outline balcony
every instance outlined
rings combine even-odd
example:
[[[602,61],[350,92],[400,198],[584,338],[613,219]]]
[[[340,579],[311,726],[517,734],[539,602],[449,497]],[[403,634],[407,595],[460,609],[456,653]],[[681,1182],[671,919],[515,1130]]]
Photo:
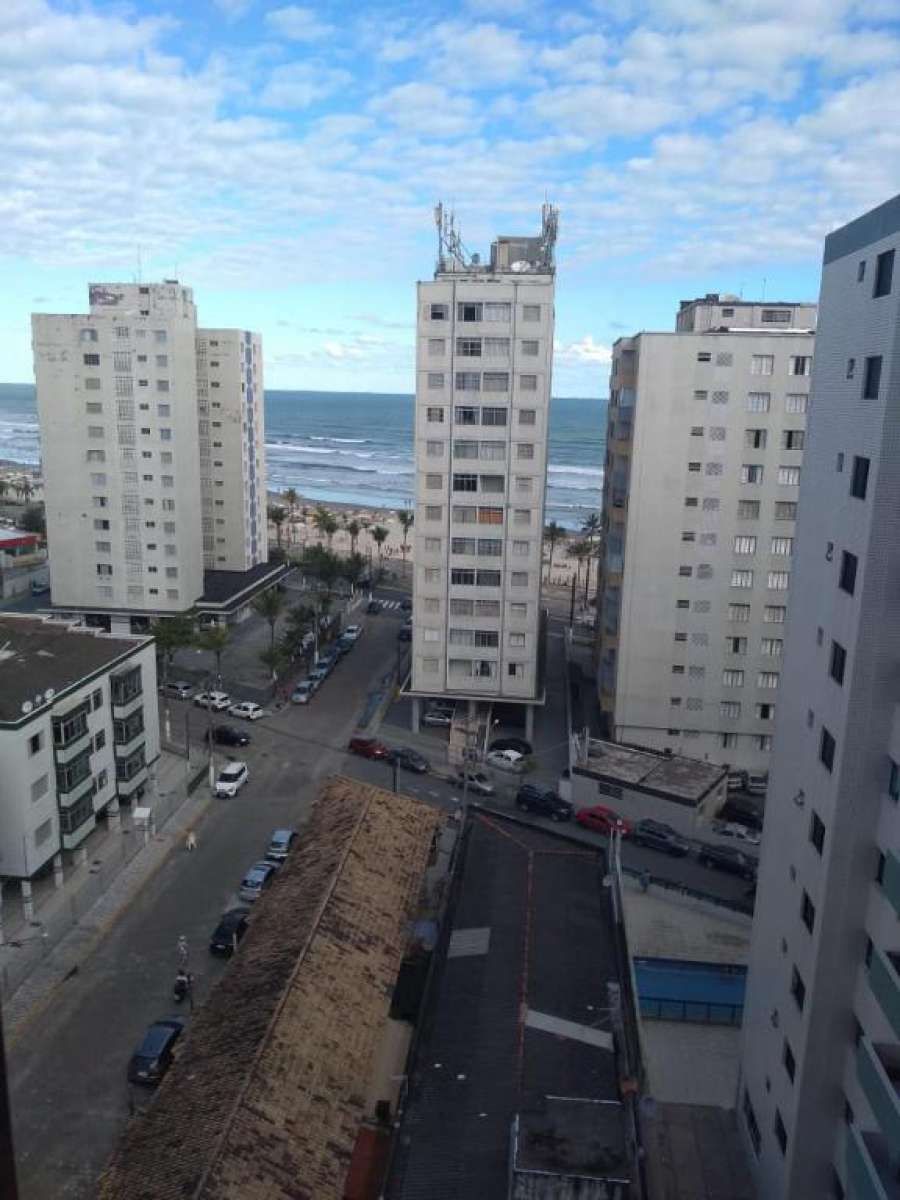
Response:
[[[892,1166],[888,1140],[878,1133],[858,1130],[853,1124],[848,1130],[846,1160],[848,1193],[852,1200],[900,1200],[900,1183],[896,1166]]]
[[[885,952],[875,946],[868,971],[870,986],[894,1032],[900,1039],[900,954]]]
[[[882,883],[882,888],[885,895],[894,908],[896,913],[900,918],[900,858],[891,850],[887,850],[885,854],[885,862]]]
[[[92,744],[93,738],[85,720],[82,731],[63,744],[54,744],[55,761],[60,765],[64,765],[70,762],[80,754],[88,750]]]
[[[892,1145],[900,1147],[900,1048],[884,1044],[873,1044],[864,1036],[861,1040],[857,1057],[857,1069],[859,1081],[877,1120],[881,1131]]]
[[[119,796],[124,799],[128,799],[136,792],[138,788],[145,784],[148,778],[148,768],[144,766],[138,771],[128,780],[122,779],[117,779],[117,792]]]
[[[89,769],[87,774],[66,788],[60,785],[59,780],[57,786],[57,800],[61,809],[70,808],[80,800],[92,794],[94,787],[94,781]]]

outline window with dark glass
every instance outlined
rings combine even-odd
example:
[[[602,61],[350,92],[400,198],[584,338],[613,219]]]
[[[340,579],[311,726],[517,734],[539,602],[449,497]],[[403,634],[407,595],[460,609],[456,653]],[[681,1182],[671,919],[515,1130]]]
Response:
[[[786,1072],[792,1083],[794,1082],[796,1070],[796,1062],[789,1042],[785,1038],[783,1049],[783,1062]]]
[[[842,552],[841,565],[839,584],[840,589],[851,595],[854,595],[858,561],[857,556],[849,552]]]
[[[851,480],[850,495],[855,498],[866,499],[870,461],[867,457],[854,456]]]
[[[813,810],[810,822],[809,840],[821,856],[823,850],[825,834],[825,825],[817,813]]]
[[[823,727],[821,735],[819,756],[820,760],[830,773],[833,769],[836,747],[836,743],[834,738],[827,729]]]
[[[807,892],[804,890],[801,905],[801,919],[809,932],[813,932],[815,920],[815,908]]]
[[[792,973],[790,991],[793,998],[797,1006],[798,1010],[802,1011],[805,1004],[805,985],[796,967],[792,967]]]
[[[834,680],[839,684],[843,684],[846,661],[846,651],[840,644],[833,640],[831,646],[831,653],[829,673]]]
[[[895,250],[891,249],[877,255],[873,291],[873,298],[889,295],[892,289],[892,278]]]
[[[777,1141],[783,1155],[786,1154],[787,1142],[787,1134],[780,1112],[776,1109],[774,1121],[774,1130]]]
[[[882,356],[873,356],[865,358],[865,364],[862,395],[863,399],[877,399],[879,394],[882,363]]]

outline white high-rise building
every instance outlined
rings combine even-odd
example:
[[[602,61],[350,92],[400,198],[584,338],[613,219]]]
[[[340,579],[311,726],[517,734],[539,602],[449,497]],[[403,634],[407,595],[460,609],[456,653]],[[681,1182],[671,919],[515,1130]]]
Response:
[[[825,244],[810,422],[798,519],[797,546],[764,834],[746,1005],[739,1113],[756,1170],[760,1200],[807,1200],[814,1197],[895,1200],[900,1196],[900,571],[900,273],[894,259],[900,244],[899,196],[829,235]]]
[[[645,332],[615,342],[610,382],[603,508],[604,550],[598,585],[598,690],[610,738],[762,773],[766,772],[783,673],[784,624],[794,559],[796,510],[802,467],[816,312],[814,304],[745,302],[729,296],[711,295],[682,303],[675,332]]]
[[[129,629],[130,613],[150,617],[188,611],[205,594],[204,568],[242,573],[266,561],[267,546],[261,350],[258,337],[238,330],[198,330],[191,289],[172,283],[90,285],[88,315],[33,315],[32,325],[53,605],[57,608],[108,615],[116,632]]]
[[[553,342],[556,211],[546,204],[540,237],[499,237],[492,245],[489,264],[465,255],[450,222],[441,222],[441,252],[433,281],[418,283],[415,439],[416,483],[412,695],[473,700],[519,701],[527,706],[527,729],[531,728],[534,705],[544,699],[540,665],[541,607],[541,556]]]

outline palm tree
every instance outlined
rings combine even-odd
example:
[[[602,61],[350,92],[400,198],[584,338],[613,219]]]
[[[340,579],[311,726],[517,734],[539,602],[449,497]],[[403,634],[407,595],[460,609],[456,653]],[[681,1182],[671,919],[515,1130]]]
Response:
[[[22,482],[21,494],[26,500],[30,498],[34,491],[34,488],[31,482],[27,477],[23,477]]]
[[[379,570],[383,568],[383,545],[389,536],[389,530],[382,525],[375,525],[370,532],[370,536],[378,548]]]
[[[550,521],[545,528],[544,533],[544,540],[547,544],[549,548],[548,579],[552,574],[552,566],[554,553],[557,542],[565,539],[567,535],[565,529],[555,521]]]
[[[287,511],[282,505],[269,505],[267,511],[268,520],[276,526],[277,544],[280,549],[282,543],[282,537],[281,532],[282,526],[287,518]]]
[[[581,533],[587,536],[589,545],[593,547],[594,538],[600,533],[602,526],[601,518],[596,512],[592,512],[585,518],[581,528]]]
[[[191,644],[194,638],[194,627],[193,618],[187,615],[176,615],[161,619],[152,625],[150,631],[156,642],[158,653],[162,656],[165,729],[166,741],[171,741],[170,702],[168,690],[169,669],[176,651]]]
[[[217,687],[221,687],[221,663],[222,655],[230,641],[230,631],[227,625],[217,623],[208,626],[200,631],[196,636],[195,643],[198,648],[214,654],[216,666],[216,677]]]
[[[289,611],[287,617],[287,625],[281,643],[286,652],[291,656],[296,655],[306,633],[314,629],[316,620],[316,613],[313,607],[303,604],[298,604]]]
[[[299,500],[299,496],[295,488],[291,487],[284,491],[283,498],[288,507],[289,513],[289,542],[293,542],[294,538],[294,521],[295,511]]]
[[[278,682],[278,676],[280,671],[286,664],[287,659],[282,648],[273,644],[259,653],[259,660],[271,671],[273,696]]]
[[[351,545],[351,556],[356,555],[357,542],[362,529],[360,522],[355,518],[345,522],[345,528],[350,537]]]
[[[270,650],[275,650],[275,633],[278,619],[284,609],[286,603],[284,593],[276,586],[257,595],[252,602],[252,609],[270,625]]]
[[[17,499],[21,499],[24,492],[24,487],[21,480],[15,480],[12,485],[13,491],[15,492]]]
[[[313,516],[313,522],[318,531],[326,537],[329,549],[331,549],[334,534],[338,530],[339,526],[338,522],[331,513],[324,506],[318,505]]]
[[[9,489],[10,485],[8,480],[4,478],[0,478],[0,498],[4,498]]]
[[[402,528],[403,534],[401,551],[404,564],[407,548],[408,532],[414,521],[414,513],[407,509],[396,510],[397,516]]]
[[[570,544],[568,548],[568,555],[576,560],[577,564],[576,573],[576,583],[580,581],[581,573],[581,563],[588,559],[591,553],[591,549],[586,541],[578,541]]]

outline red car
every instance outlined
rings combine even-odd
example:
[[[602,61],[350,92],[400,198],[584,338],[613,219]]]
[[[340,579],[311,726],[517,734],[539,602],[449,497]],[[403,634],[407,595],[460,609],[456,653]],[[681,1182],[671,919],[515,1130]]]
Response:
[[[370,759],[381,760],[388,758],[390,751],[388,747],[376,739],[363,737],[352,737],[348,745],[348,750],[353,753]]]
[[[596,805],[580,809],[577,813],[575,818],[577,823],[588,829],[607,835],[617,828],[623,837],[631,835],[632,829],[631,823],[607,806]]]

